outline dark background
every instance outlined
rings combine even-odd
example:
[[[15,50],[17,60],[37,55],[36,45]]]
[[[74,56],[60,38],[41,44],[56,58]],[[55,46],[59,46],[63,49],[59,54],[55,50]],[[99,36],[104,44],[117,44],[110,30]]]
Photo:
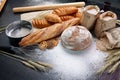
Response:
[[[22,65],[21,63],[10,58],[2,55],[0,55],[0,80],[57,80],[53,78],[55,77],[51,77],[46,74],[45,74],[41,72],[34,71]],[[55,0],[57,1],[53,0],[7,0],[7,2],[4,7],[1,13],[0,14],[0,27],[5,26],[6,26],[10,23],[17,20],[20,20],[20,14],[22,13],[13,13],[12,8],[15,7],[29,6],[38,5],[42,4],[42,1],[53,1],[61,3],[70,2],[81,1],[79,0]],[[10,45],[8,39],[5,35],[5,33],[0,33],[0,49],[3,50],[14,53],[14,52],[11,51]],[[115,71],[117,72],[111,75],[103,75],[103,76],[98,78],[97,80],[120,80],[120,70],[117,70],[119,71]],[[111,7],[109,9],[113,11],[118,15],[118,20],[120,17],[119,17],[120,15],[120,10],[119,12],[120,5],[119,7],[120,0],[109,0],[111,3]],[[96,4],[102,9],[104,9],[104,2],[107,0],[80,0],[82,1],[86,1],[86,4]]]

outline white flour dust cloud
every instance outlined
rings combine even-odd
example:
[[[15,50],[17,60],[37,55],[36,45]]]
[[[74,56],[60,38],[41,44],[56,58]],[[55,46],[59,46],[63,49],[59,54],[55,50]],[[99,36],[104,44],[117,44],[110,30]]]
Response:
[[[53,68],[50,73],[52,74],[53,73],[54,75],[55,78],[55,75],[58,79],[59,80],[89,80],[87,79],[94,75],[95,77],[95,74],[99,68],[103,65],[103,62],[106,56],[107,56],[106,54],[101,52],[97,50],[96,49],[96,45],[94,41],[91,46],[88,48],[82,51],[71,51],[64,48],[60,42],[58,45],[58,46],[52,49],[45,52],[40,58],[43,58],[49,62],[47,63],[53,64]],[[58,74],[54,74],[54,73],[56,73]],[[92,80],[94,80],[93,78]]]

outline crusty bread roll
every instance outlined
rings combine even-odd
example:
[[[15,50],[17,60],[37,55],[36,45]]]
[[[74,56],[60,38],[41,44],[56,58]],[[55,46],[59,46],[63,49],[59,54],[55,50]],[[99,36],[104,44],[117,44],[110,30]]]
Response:
[[[71,27],[70,27],[65,30],[64,31],[61,36],[61,41],[63,46],[66,48],[73,50],[82,50],[90,46],[90,45],[92,41],[92,35],[91,34],[85,27],[81,26],[73,26]]]

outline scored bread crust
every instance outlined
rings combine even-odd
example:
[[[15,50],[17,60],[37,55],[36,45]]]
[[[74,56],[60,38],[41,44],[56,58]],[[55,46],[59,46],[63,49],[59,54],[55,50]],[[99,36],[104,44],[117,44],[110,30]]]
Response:
[[[33,19],[32,21],[32,25],[36,28],[44,28],[49,26],[53,24],[49,22],[45,19]]]
[[[62,22],[61,18],[57,15],[55,14],[49,14],[45,16],[45,19],[50,22],[56,22],[54,23],[61,22]]]
[[[60,17],[62,21],[66,21],[75,17],[68,15],[65,16],[60,16]]]
[[[74,7],[60,7],[62,8],[58,8],[54,9],[52,13],[55,14],[56,14],[60,16],[72,14],[78,12],[78,8]]]

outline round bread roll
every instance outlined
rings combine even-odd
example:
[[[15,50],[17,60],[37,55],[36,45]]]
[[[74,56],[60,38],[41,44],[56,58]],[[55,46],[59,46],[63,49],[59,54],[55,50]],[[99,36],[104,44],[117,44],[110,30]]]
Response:
[[[92,41],[92,36],[90,32],[88,31],[89,30],[82,26],[73,26],[71,27],[70,27],[65,30],[64,31],[61,36],[61,41],[63,46],[66,48],[73,50],[81,50],[85,49],[90,46],[90,45]]]

